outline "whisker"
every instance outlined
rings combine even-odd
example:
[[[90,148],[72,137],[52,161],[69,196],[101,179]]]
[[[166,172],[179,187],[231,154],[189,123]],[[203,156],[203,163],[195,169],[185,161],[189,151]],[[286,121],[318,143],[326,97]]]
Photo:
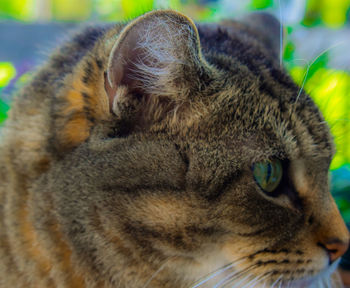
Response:
[[[273,288],[276,284],[277,285],[280,280],[282,279],[283,275],[280,275],[275,282],[273,282],[272,286],[269,288]]]
[[[224,287],[226,284],[231,283],[233,282],[231,280],[242,274],[241,272],[236,271],[232,273],[231,273],[222,279],[214,286],[212,287],[215,288]]]
[[[304,74],[303,81],[300,89],[299,90],[295,103],[295,105],[298,101],[303,90],[304,86],[306,82],[307,77],[311,66],[308,63],[307,65],[307,69],[305,73]]]
[[[232,262],[228,264],[223,266],[209,274],[210,275],[205,275],[203,280],[201,279],[197,280],[200,281],[200,282],[191,287],[194,288],[195,288],[199,287],[217,276],[228,270],[238,264],[242,262],[248,256],[244,256],[244,257],[239,258]]]
[[[312,66],[318,59],[319,58],[324,54],[333,49],[341,45],[345,44],[345,41],[341,41],[325,49],[311,62],[310,66]]]
[[[254,278],[243,286],[241,288],[253,287],[255,287],[251,285],[255,285],[257,282],[258,281],[259,281],[260,276],[258,276]]]
[[[252,277],[253,276],[249,275],[247,276],[238,282],[234,283],[231,282],[233,281],[229,281],[227,284],[226,286],[226,284],[223,286],[222,287],[228,286],[232,284],[233,284],[232,288],[240,288],[240,284],[245,282],[248,278]]]
[[[345,41],[341,41],[341,42],[335,44],[328,48],[324,50],[316,57],[314,59],[310,64],[307,64],[307,69],[304,75],[304,77],[301,88],[300,89],[296,99],[295,104],[298,102],[298,98],[299,99],[304,87],[309,71],[312,65],[323,55],[332,49],[345,43],[343,42]]]
[[[330,120],[333,122],[327,121],[329,122],[325,121],[323,121],[319,123],[325,124],[329,123],[327,124],[331,125],[336,123],[333,123],[339,121],[350,122],[350,119],[344,118],[337,118],[339,119],[334,119]]]
[[[323,279],[320,280],[323,288],[327,288],[324,281],[321,280]]]
[[[148,286],[155,277],[163,270],[165,266],[170,260],[174,258],[175,257],[171,257],[167,259],[166,259],[163,264],[159,267],[147,281],[143,287],[143,288],[147,288]]]
[[[228,283],[232,283],[232,281],[236,280],[238,276],[238,278],[239,278],[243,276],[248,272],[255,268],[258,265],[254,264],[241,271],[236,271],[228,275],[218,282],[213,288],[217,288],[222,287]]]
[[[256,279],[253,283],[254,278],[251,282],[248,283],[244,286],[241,288],[247,288],[256,286],[258,284],[272,274],[270,271],[269,273],[267,273],[263,275],[256,277]],[[246,286],[248,285],[255,285],[253,286]]]
[[[209,281],[218,275],[222,274],[224,272],[233,267],[233,264],[231,264],[227,266],[212,274],[210,274],[210,276],[205,278],[205,279],[200,282],[194,286],[192,286],[192,288],[196,288],[200,286]]]
[[[283,18],[282,9],[281,0],[279,0],[279,4],[280,20],[280,66],[282,69],[283,63]]]

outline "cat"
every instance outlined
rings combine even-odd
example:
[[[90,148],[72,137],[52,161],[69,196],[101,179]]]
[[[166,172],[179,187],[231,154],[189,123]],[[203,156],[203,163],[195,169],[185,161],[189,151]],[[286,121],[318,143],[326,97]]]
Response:
[[[272,16],[261,13],[253,14],[240,21],[227,20],[216,24],[196,24],[186,16],[171,10],[160,10],[145,14],[130,22],[85,28],[57,50],[14,99],[9,118],[4,126],[0,147],[0,287],[130,287],[134,288],[245,287],[339,287],[331,275],[348,245],[349,235],[328,188],[328,170],[334,151],[332,138],[323,117],[311,98],[296,85],[279,64],[279,22]]]

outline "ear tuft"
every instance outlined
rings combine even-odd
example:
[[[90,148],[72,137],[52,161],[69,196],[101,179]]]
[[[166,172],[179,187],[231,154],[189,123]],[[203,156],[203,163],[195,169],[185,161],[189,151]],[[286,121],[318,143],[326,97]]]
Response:
[[[178,89],[187,84],[186,78],[185,74],[194,73],[201,64],[198,32],[192,20],[183,15],[173,11],[155,11],[147,14],[131,22],[122,32],[112,50],[109,61],[108,70],[108,80],[110,87],[115,88],[120,85],[127,85],[130,91],[136,91],[140,93],[163,95],[173,94],[175,85]]]
[[[179,111],[178,106],[188,102],[190,95],[194,95],[199,86],[200,78],[209,67],[201,56],[198,32],[192,20],[181,14],[173,11],[154,11],[140,17],[128,24],[122,31],[112,49],[110,54],[107,72],[105,79],[105,87],[109,100],[111,109],[116,115],[120,115],[123,111],[133,110],[129,107],[135,107],[138,114],[137,118],[146,122],[152,122],[152,119],[141,119],[145,117],[152,117],[159,120],[170,111]]]

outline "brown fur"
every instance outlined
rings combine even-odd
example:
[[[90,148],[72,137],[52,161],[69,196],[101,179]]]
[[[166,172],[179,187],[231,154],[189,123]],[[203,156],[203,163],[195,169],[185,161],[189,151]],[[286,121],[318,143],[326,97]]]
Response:
[[[227,21],[217,24],[195,24],[185,16],[172,11],[158,11],[144,15],[129,23],[86,29],[56,51],[14,100],[10,116],[4,128],[0,151],[0,287],[192,287],[198,279],[234,261],[234,266],[200,286],[210,287],[232,272],[241,273],[241,278],[232,278],[232,285],[248,275],[248,281],[260,275],[268,286],[282,278],[284,284],[315,276],[328,269],[329,245],[340,251],[348,244],[348,232],[328,190],[327,173],[334,150],[328,127],[313,101],[303,92],[297,100],[299,89],[278,65],[278,21],[266,14],[258,14],[239,22]],[[279,197],[271,197],[260,190],[253,178],[251,167],[254,163],[273,158],[283,159],[286,166],[288,186]]]

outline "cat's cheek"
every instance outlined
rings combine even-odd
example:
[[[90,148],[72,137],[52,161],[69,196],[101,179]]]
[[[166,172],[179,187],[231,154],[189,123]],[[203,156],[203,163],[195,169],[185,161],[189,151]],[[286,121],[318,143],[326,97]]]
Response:
[[[197,257],[190,260],[183,259],[175,260],[173,268],[177,273],[188,280],[192,285],[188,287],[193,287],[193,283],[198,284],[199,279],[203,279],[207,277],[215,271],[230,264],[229,260],[225,256],[221,251],[213,247],[208,248],[203,248],[202,252],[198,253]],[[205,282],[205,285],[199,287],[214,287],[218,281],[218,277],[213,277],[212,281]],[[227,276],[230,272],[229,270],[220,274],[220,278]]]
[[[260,249],[254,244],[255,240],[254,242],[244,237],[241,237],[237,238],[230,238],[227,242],[227,240],[223,244],[221,248],[222,252],[225,257],[230,263],[233,262],[237,263],[240,262],[244,261],[249,258],[249,255],[253,254],[256,249]],[[237,247],[241,247],[238,250]]]

